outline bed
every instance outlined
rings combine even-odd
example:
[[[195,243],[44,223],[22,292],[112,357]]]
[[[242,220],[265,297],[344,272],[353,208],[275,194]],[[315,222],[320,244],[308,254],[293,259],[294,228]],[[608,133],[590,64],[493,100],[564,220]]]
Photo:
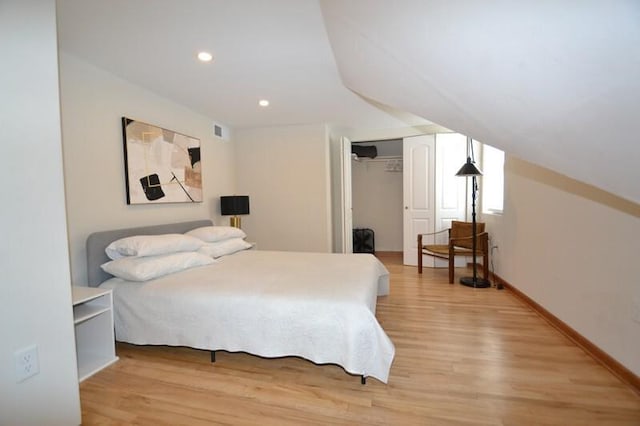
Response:
[[[268,358],[290,356],[302,357],[317,364],[337,364],[350,374],[375,378],[386,384],[395,352],[394,346],[375,317],[377,297],[389,293],[389,271],[371,254],[338,254],[245,250],[217,259],[217,263],[193,268],[141,282],[129,281],[109,275],[99,267],[109,260],[104,250],[113,240],[134,235],[152,235],[185,232],[195,228],[211,225],[211,221],[193,221],[172,224],[98,232],[90,235],[87,241],[88,281],[90,286],[113,289],[116,340],[133,344],[183,346],[212,351],[212,362],[216,350],[248,353]]]

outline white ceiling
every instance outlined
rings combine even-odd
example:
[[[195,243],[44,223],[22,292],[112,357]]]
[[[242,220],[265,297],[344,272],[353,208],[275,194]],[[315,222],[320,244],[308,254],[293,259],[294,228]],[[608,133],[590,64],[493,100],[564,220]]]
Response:
[[[323,122],[353,128],[394,128],[430,123],[424,119],[377,108],[349,90],[342,84],[328,40],[318,2],[314,0],[91,0],[57,0],[59,44],[60,49],[136,84],[186,106],[225,125],[236,128]],[[205,65],[195,58],[199,50],[206,50],[213,54],[215,60]],[[264,98],[272,104],[266,109],[258,106],[257,101]]]
[[[146,0],[58,0],[60,49],[234,128],[324,122],[348,127],[388,129],[426,123],[422,117],[528,160],[636,202],[640,202],[640,142],[640,3],[636,0],[516,0],[455,0]],[[200,49],[209,50],[216,57],[210,65],[197,62],[194,57]],[[272,101],[268,110],[256,106],[260,97]]]

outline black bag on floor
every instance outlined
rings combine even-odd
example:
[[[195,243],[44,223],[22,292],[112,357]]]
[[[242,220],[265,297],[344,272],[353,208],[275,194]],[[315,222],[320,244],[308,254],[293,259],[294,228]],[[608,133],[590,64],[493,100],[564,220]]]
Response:
[[[369,253],[374,254],[375,250],[374,231],[368,228],[357,228],[353,230],[353,253]]]

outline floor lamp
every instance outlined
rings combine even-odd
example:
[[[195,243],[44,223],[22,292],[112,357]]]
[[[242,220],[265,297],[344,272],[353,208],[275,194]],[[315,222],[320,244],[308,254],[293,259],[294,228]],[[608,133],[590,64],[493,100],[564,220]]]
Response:
[[[475,162],[473,160],[473,145],[471,139],[467,137],[468,148],[470,155],[465,163],[456,174],[456,176],[465,177],[472,176],[472,259],[473,277],[464,277],[460,279],[460,283],[466,286],[477,288],[486,288],[490,286],[489,280],[477,277],[477,270],[476,253],[477,247],[476,214],[475,208],[476,204],[476,200],[477,176],[482,176],[482,172],[475,166]]]

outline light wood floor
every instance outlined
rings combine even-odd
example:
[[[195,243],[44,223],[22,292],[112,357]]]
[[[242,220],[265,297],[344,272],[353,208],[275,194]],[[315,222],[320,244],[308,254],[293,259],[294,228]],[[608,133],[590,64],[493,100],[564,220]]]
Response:
[[[447,284],[447,269],[429,270],[419,277],[415,268],[402,266],[400,257],[387,255],[381,258],[391,273],[391,294],[378,300],[377,317],[397,348],[388,385],[371,378],[362,387],[359,377],[347,375],[340,367],[329,365],[319,366],[298,358],[264,359],[246,354],[218,352],[216,364],[209,363],[209,352],[184,348],[146,347],[118,344],[117,349],[120,361],[83,382],[80,387],[83,424],[252,425],[354,424],[373,425],[429,425],[452,424],[489,425],[640,425],[640,397],[585,353],[520,302],[508,290],[476,289]]]

